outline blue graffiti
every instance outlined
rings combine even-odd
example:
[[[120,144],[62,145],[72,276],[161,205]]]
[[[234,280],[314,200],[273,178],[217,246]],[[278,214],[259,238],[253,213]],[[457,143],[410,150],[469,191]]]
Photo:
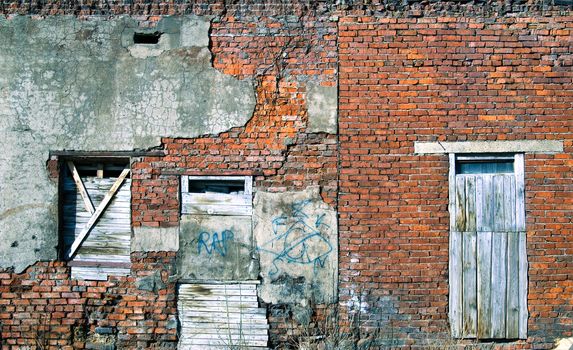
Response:
[[[203,248],[209,256],[216,252],[223,257],[227,255],[228,246],[227,242],[234,240],[234,233],[229,230],[223,230],[219,238],[219,233],[215,232],[212,235],[208,232],[203,232],[199,233],[198,244],[198,254],[201,254]]]
[[[334,250],[331,244],[326,237],[320,232],[331,228],[324,221],[326,214],[317,215],[313,218],[304,210],[311,202],[311,200],[295,201],[291,206],[291,217],[283,215],[275,217],[272,222],[273,238],[258,248],[259,251],[269,253],[273,255],[273,270],[269,271],[269,275],[274,275],[279,272],[278,262],[283,262],[295,264],[308,265],[312,264],[314,269],[325,267],[326,258]],[[278,245],[278,249],[273,248]]]

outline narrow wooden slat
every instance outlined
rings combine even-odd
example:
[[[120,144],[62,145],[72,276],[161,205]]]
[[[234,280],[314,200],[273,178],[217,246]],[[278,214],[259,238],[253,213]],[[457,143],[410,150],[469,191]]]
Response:
[[[99,261],[95,262],[77,261],[70,261],[69,263],[68,261],[68,266],[77,267],[97,267],[108,268],[106,267],[114,268],[118,268],[129,269],[132,265],[129,263],[107,262]]]
[[[73,181],[75,182],[76,188],[82,199],[86,209],[92,215],[95,211],[95,209],[82,180],[73,162],[68,160],[67,164],[72,176]]]
[[[202,312],[207,312],[211,313],[216,312],[216,313],[243,314],[253,314],[266,316],[266,310],[259,308],[258,309],[258,305],[253,305],[237,304],[241,306],[224,305],[224,306],[219,303],[207,304],[195,304],[190,302],[186,304],[191,308],[199,310]]]
[[[181,194],[189,192],[189,179],[187,175],[182,175],[181,178]]]
[[[492,176],[487,175],[481,177],[483,183],[482,190],[482,220],[479,225],[482,227],[477,229],[485,232],[489,232],[493,231],[494,227],[493,219],[494,215],[494,200],[495,202],[493,182]]]
[[[237,346],[241,345],[252,346],[266,346],[268,341],[254,340],[245,340],[235,342],[229,341],[223,337],[220,339],[201,339],[188,337],[181,339],[179,349],[186,349],[185,346],[192,345],[211,345],[209,346],[217,345],[223,347],[219,349],[233,349]]]
[[[506,299],[507,303],[506,312],[506,337],[509,339],[517,339],[519,336],[519,258],[519,234],[515,232],[506,233],[508,238],[507,247],[507,293]]]
[[[205,296],[198,296],[194,298],[193,298],[189,300],[198,301],[222,301],[222,302],[226,301],[247,302],[256,302],[258,297],[254,296],[243,296],[231,295],[227,296],[223,295],[207,295]],[[180,299],[185,301],[185,298]]]
[[[461,232],[465,231],[466,225],[466,216],[465,179],[463,176],[456,176],[455,189],[456,202],[455,205],[455,231]]]
[[[237,332],[243,331],[237,328],[236,324],[230,323],[211,322],[205,321],[194,320],[194,322],[189,322],[185,321],[185,328],[195,332],[195,329],[209,329],[215,332],[221,331],[226,333],[230,331]],[[261,323],[251,323],[247,329],[250,332],[256,332],[256,334],[266,334],[266,332],[270,327],[268,323],[265,324]]]
[[[256,291],[254,294],[252,290],[246,289],[232,289],[228,290],[218,289],[213,288],[206,291],[198,291],[196,292],[190,291],[181,297],[187,298],[191,300],[197,300],[195,296],[201,296],[205,295],[210,297],[211,296],[247,296],[256,297]]]
[[[465,208],[466,212],[466,226],[465,231],[474,232],[476,231],[476,176],[466,176],[466,183],[465,188],[466,192],[465,194],[466,200],[466,204]]]
[[[493,232],[492,241],[492,279],[491,283],[492,313],[492,324],[490,338],[495,338],[497,339],[506,337],[505,312],[506,314],[506,287],[507,277],[506,273],[507,269],[507,234],[504,232]]]
[[[525,231],[525,201],[524,190],[525,186],[524,181],[524,154],[516,154],[514,164],[515,173],[516,189],[516,205],[515,214],[516,212],[515,227],[516,231]]]
[[[251,205],[251,196],[244,194],[233,194],[211,193],[182,193],[182,203],[186,204],[197,205],[235,205],[240,206],[247,205]]]
[[[112,199],[114,195],[122,184],[124,180],[130,172],[130,168],[125,168],[122,172],[103,200],[98,206],[92,217],[88,223],[74,242],[66,254],[66,257],[69,259],[74,255],[79,247],[103,212]]]
[[[71,267],[71,274],[73,279],[98,280],[107,280],[109,275],[118,276],[124,276],[129,275],[131,269],[115,268],[105,268],[83,267]]]
[[[519,333],[518,335],[520,339],[527,339],[527,322],[528,318],[527,297],[528,281],[527,277],[528,273],[528,269],[526,245],[526,232],[519,232],[518,254],[519,266],[519,314]]]
[[[251,197],[253,192],[252,190],[253,184],[252,177],[250,176],[246,176],[245,178],[245,182],[244,191],[245,195],[250,195]]]
[[[198,204],[182,203],[182,213],[187,214],[201,215],[205,214],[212,215],[240,216],[248,216],[252,215],[252,205],[224,205],[226,206],[203,204]]]
[[[504,175],[504,194],[504,232],[515,232],[515,184],[515,179],[513,175]]]
[[[202,333],[197,332],[192,334],[194,340],[199,339],[203,339],[210,340],[208,339],[221,340],[232,340],[236,341],[239,340],[243,340],[248,342],[253,341],[264,341],[265,346],[268,338],[268,335],[246,334],[241,332],[237,333],[216,334]]]
[[[455,163],[455,154],[451,153],[449,155],[449,186],[448,197],[449,199],[448,208],[450,215],[450,233],[456,230],[456,186]]]
[[[463,335],[466,337],[477,337],[477,277],[476,254],[476,232],[462,232],[463,246],[463,278]]]
[[[478,332],[477,337],[481,339],[486,339],[490,337],[491,321],[491,279],[492,257],[492,232],[478,232],[477,237],[477,294],[478,316]]]
[[[484,208],[485,205],[484,200],[484,180],[482,176],[477,176],[475,180],[475,213],[476,231],[480,232],[483,231],[484,221],[484,215],[485,217]]]
[[[504,203],[504,193],[503,195],[504,187],[503,188],[504,180],[504,175],[497,175],[492,177],[493,183],[493,192],[494,201],[493,224],[493,231],[499,232],[503,232],[505,229],[505,221],[504,212],[505,208]]]
[[[462,235],[460,232],[452,231],[450,233],[449,248],[449,311],[452,337],[459,338],[462,336],[462,311],[463,313],[462,298],[463,287],[462,278]]]
[[[218,345],[186,345],[183,350],[221,350],[221,347]],[[261,347],[255,346],[257,347],[245,346],[235,346],[231,349],[238,350],[256,350],[269,349],[266,347]]]

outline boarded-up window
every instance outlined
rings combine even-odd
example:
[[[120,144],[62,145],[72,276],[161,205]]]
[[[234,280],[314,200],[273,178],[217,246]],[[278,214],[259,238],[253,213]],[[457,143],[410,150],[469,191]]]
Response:
[[[524,159],[522,154],[503,156],[466,156],[450,154],[450,182],[449,186],[450,206],[450,257],[449,266],[450,288],[450,317],[452,336],[460,338],[499,339],[527,338],[527,268],[524,201]]]
[[[129,166],[126,161],[117,163],[89,163],[68,161],[63,165],[62,182],[62,192],[63,196],[62,207],[62,241],[64,257],[72,268],[72,278],[103,280],[107,279],[108,275],[129,275],[130,261],[130,239],[131,235],[130,218],[130,191]]]
[[[182,214],[249,216],[252,214],[252,178],[248,176],[182,176],[181,181],[182,203]]]
[[[188,350],[197,349],[263,349],[267,347],[269,326],[266,317],[266,310],[258,307],[256,285],[257,281],[245,281],[241,283],[204,283],[180,284],[178,292],[178,311],[181,324],[181,332],[178,349]]]

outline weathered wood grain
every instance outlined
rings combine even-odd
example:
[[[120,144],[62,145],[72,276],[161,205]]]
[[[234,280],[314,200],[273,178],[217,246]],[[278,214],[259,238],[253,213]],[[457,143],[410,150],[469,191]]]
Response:
[[[492,279],[491,283],[492,289],[491,295],[492,301],[491,338],[506,338],[506,310],[507,266],[507,233],[503,232],[494,232],[492,236]]]
[[[462,337],[462,327],[463,301],[462,297],[463,293],[462,272],[462,232],[450,231],[449,250],[450,254],[449,261],[449,308],[451,331],[453,337],[458,338]]]
[[[478,328],[477,337],[481,339],[485,339],[490,337],[491,321],[491,316],[492,312],[491,307],[491,280],[492,258],[492,232],[478,232],[477,247],[477,293],[478,315]]]
[[[463,269],[462,273],[463,287],[463,332],[466,337],[477,337],[477,282],[476,249],[476,232],[462,232],[463,246]]]

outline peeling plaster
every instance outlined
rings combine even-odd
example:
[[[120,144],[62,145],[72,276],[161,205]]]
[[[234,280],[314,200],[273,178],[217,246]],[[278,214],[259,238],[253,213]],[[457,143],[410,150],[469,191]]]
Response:
[[[0,230],[4,242],[21,241],[15,248],[8,244],[0,245],[0,268],[14,267],[18,273],[36,261],[56,259],[58,194],[56,185],[49,180],[45,164],[50,150],[107,151],[127,151],[160,146],[161,137],[191,138],[207,134],[216,134],[244,124],[251,118],[256,102],[252,80],[238,80],[212,68],[208,41],[209,19],[200,17],[168,18],[161,21],[155,29],[164,33],[156,47],[143,50],[133,44],[133,34],[138,28],[138,23],[127,17],[111,19],[95,18],[85,22],[72,17],[50,17],[39,20],[21,16],[10,19],[0,18],[0,140],[3,151],[0,157]]]
[[[302,191],[294,192],[274,193],[259,191],[255,196],[253,217],[255,238],[260,260],[262,282],[259,288],[259,296],[265,303],[292,303],[304,306],[308,303],[333,303],[337,300],[338,253],[337,222],[336,211],[324,202],[320,195],[319,187],[315,186]]]
[[[337,97],[338,91],[336,86],[323,86],[309,81],[307,84],[306,100],[308,112],[308,123],[307,132],[323,132],[332,134],[336,134],[338,126],[337,114],[338,110],[338,101]]]

